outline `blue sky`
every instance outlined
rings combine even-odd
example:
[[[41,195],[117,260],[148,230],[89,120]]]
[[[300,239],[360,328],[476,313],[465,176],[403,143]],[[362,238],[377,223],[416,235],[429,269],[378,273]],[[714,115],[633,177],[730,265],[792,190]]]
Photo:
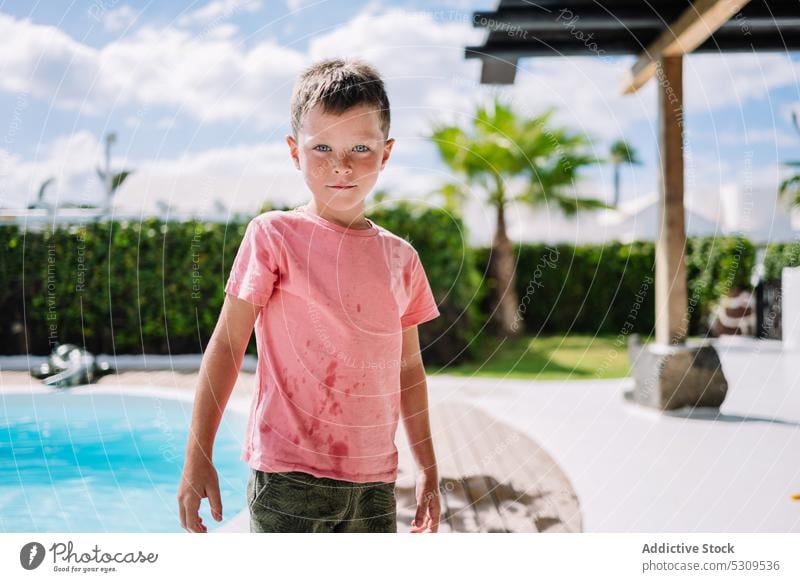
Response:
[[[472,28],[468,18],[473,10],[494,8],[494,2],[387,2],[215,0],[190,3],[95,0],[91,2],[54,3],[0,2],[0,31],[6,43],[0,61],[0,207],[27,204],[47,176],[57,177],[49,196],[60,201],[96,201],[101,191],[93,170],[102,158],[102,135],[112,129],[119,135],[113,154],[114,166],[136,168],[136,174],[120,194],[121,199],[163,199],[175,206],[208,205],[215,199],[230,207],[246,207],[265,194],[289,202],[305,196],[288,157],[283,139],[288,130],[288,100],[296,73],[315,60],[331,56],[358,56],[375,64],[385,77],[393,108],[393,134],[399,144],[379,184],[399,196],[419,198],[450,177],[423,135],[432,122],[446,120],[467,124],[476,104],[488,98],[494,89],[478,86],[479,62],[463,60],[463,46],[483,41],[484,32]],[[799,54],[691,55],[685,65],[687,160],[687,197],[699,206],[713,207],[717,191],[731,184],[751,183],[756,193],[774,190],[782,174],[781,160],[800,159],[800,138],[791,126],[791,112],[800,103]],[[501,90],[524,113],[535,114],[550,105],[559,108],[558,121],[590,136],[596,155],[605,155],[611,140],[622,137],[633,143],[644,165],[624,171],[623,201],[653,194],[657,188],[656,93],[652,82],[634,96],[621,97],[618,87],[633,58],[612,59],[541,58],[521,60],[516,86]],[[579,193],[611,197],[610,168],[599,166],[587,172],[578,188]],[[190,194],[200,179],[210,185],[203,197]]]

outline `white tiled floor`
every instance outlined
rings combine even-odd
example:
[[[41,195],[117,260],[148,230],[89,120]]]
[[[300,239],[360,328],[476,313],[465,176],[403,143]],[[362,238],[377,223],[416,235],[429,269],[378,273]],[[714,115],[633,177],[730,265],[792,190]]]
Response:
[[[626,402],[621,394],[632,385],[630,380],[547,382],[436,377],[430,383],[432,401],[453,398],[466,400],[529,435],[548,451],[569,477],[579,497],[586,532],[800,532],[800,502],[790,499],[800,488],[800,353],[781,352],[779,343],[732,338],[716,344],[730,388],[717,420],[699,415],[663,414]]]

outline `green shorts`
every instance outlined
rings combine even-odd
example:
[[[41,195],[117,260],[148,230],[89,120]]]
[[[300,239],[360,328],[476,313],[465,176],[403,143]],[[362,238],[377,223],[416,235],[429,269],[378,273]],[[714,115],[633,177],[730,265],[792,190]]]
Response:
[[[396,511],[395,484],[382,482],[356,483],[328,478],[319,478],[303,472],[265,472],[251,468],[247,489],[247,498],[250,516],[250,531],[259,533],[334,532],[396,533]]]

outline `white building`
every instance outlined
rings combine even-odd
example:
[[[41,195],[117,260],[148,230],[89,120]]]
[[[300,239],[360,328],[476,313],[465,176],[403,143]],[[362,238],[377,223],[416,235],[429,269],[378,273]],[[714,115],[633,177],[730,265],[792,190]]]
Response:
[[[655,240],[658,230],[658,194],[649,194],[623,203],[616,209],[581,212],[572,217],[567,217],[557,208],[531,208],[526,205],[511,204],[506,212],[509,235],[514,241],[584,244],[612,241],[631,242],[637,240]],[[800,239],[800,210],[791,208],[778,200],[775,188],[755,188],[746,193],[734,184],[726,184],[718,192],[685,197],[687,236],[726,236],[741,233],[757,243],[782,242]],[[466,215],[470,230],[470,243],[477,245],[486,245],[490,243],[496,221],[496,211],[473,204],[468,207]]]

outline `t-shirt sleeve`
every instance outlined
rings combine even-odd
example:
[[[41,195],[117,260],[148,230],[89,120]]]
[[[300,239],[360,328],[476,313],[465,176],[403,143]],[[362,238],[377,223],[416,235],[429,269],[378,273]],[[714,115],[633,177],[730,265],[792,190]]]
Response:
[[[404,280],[408,289],[409,302],[401,318],[401,327],[406,328],[432,320],[440,316],[438,307],[422,264],[416,251],[414,251],[411,260],[407,262]]]
[[[275,249],[265,228],[256,218],[249,223],[234,260],[225,288],[225,292],[258,306],[264,306],[270,297],[278,277],[278,266]]]

